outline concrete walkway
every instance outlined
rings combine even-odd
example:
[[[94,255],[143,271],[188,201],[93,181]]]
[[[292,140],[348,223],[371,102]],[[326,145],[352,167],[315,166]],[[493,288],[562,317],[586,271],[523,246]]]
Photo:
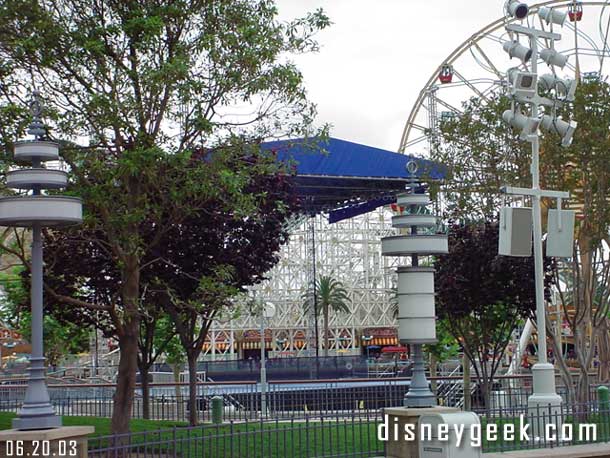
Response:
[[[602,444],[592,444],[541,449],[519,451],[515,451],[500,453],[486,453],[481,456],[484,458],[570,458],[610,458],[610,443],[604,443]]]

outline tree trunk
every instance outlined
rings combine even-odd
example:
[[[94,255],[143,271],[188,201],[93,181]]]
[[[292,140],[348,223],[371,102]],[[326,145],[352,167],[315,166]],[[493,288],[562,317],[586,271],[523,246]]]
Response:
[[[150,419],[150,394],[149,381],[148,379],[150,366],[146,363],[141,365],[139,369],[140,373],[141,380],[142,400],[142,417],[145,419]]]
[[[607,318],[606,323],[601,332],[599,336],[598,343],[599,368],[598,371],[599,383],[606,383],[610,382],[610,334],[607,328]]]
[[[324,357],[328,357],[329,355],[329,320],[329,307],[325,306],[323,311],[324,329]]]
[[[174,380],[175,394],[175,398],[177,409],[177,419],[184,419],[184,404],[182,396],[182,387],[180,384],[180,375],[182,367],[182,364],[178,363],[171,364],[173,373]]]
[[[578,382],[578,402],[582,405],[588,404],[590,401],[590,382],[588,373],[585,370],[580,376]]]
[[[139,325],[139,281],[140,277],[138,257],[134,255],[127,257],[122,277],[123,282],[122,291],[122,297],[125,310],[120,325],[118,336],[120,353],[117,380],[117,386],[113,398],[113,412],[111,422],[112,433],[129,433],[129,424],[132,412],[136,382],[138,351]]]
[[[485,410],[489,416],[491,412],[491,385],[490,380],[485,377],[481,381],[481,388],[483,396]]]
[[[471,399],[471,383],[470,360],[465,352],[463,355],[463,381],[464,403],[464,410],[469,412],[472,408]]]
[[[197,405],[197,358],[198,354],[197,352],[189,351],[187,355],[188,360],[189,378],[189,425],[194,426],[198,424]]]
[[[136,381],[138,344],[137,346],[138,330],[137,320],[133,319],[132,322],[125,324],[123,333],[119,338],[119,342],[120,354],[116,390],[113,397],[113,411],[111,423],[111,427],[112,433],[127,433],[129,430],[129,423],[131,416],[133,406]]]

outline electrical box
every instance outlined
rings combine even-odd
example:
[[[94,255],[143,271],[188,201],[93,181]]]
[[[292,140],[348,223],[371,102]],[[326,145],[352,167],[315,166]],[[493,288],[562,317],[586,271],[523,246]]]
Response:
[[[573,257],[574,226],[575,220],[575,211],[569,210],[550,209],[548,213],[547,233],[546,256],[553,257]]]
[[[499,255],[522,257],[527,257],[532,255],[533,232],[532,219],[532,210],[528,207],[503,207],[500,214],[499,243]]]
[[[478,415],[472,412],[454,412],[456,413],[430,414],[421,416],[418,422],[419,444],[419,458],[481,458],[481,445],[473,443],[475,438],[482,438],[480,421]],[[472,430],[476,428],[477,432]]]

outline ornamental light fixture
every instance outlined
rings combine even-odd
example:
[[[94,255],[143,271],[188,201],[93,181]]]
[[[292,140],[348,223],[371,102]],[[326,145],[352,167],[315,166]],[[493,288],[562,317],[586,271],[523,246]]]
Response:
[[[565,101],[572,102],[575,98],[575,93],[577,86],[577,79],[562,79],[552,74],[546,74],[539,77],[538,84],[541,89],[549,91],[555,90],[557,96],[564,99]]]
[[[547,115],[543,115],[540,127],[549,132],[557,133],[562,139],[561,146],[568,147],[572,144],[573,139],[573,135],[577,126],[577,122],[572,120],[568,121],[564,121],[561,117],[554,117]]]
[[[513,128],[520,132],[519,137],[522,140],[526,140],[529,135],[535,134],[541,122],[539,118],[528,117],[518,111],[512,110],[506,110],[502,116],[503,120]]]
[[[567,12],[558,10],[554,8],[545,7],[541,7],[538,12],[539,17],[543,20],[548,24],[552,23],[560,26],[564,26],[563,25],[567,17]]]
[[[516,41],[506,41],[503,45],[504,51],[512,58],[516,58],[520,59],[523,63],[527,63],[530,59],[532,55],[532,50]]]
[[[32,227],[31,295],[32,333],[31,343],[32,347],[28,381],[24,402],[13,422],[13,427],[20,430],[34,430],[61,427],[61,417],[57,416],[51,404],[45,378],[43,338],[43,262],[42,227],[50,227],[82,223],[82,202],[80,198],[45,194],[43,190],[54,190],[66,187],[68,181],[67,172],[46,168],[43,164],[48,161],[55,161],[59,159],[59,144],[43,139],[47,134],[41,119],[43,109],[40,94],[35,90],[31,104],[32,122],[27,132],[34,136],[34,140],[28,140],[17,142],[14,147],[14,158],[17,163],[31,163],[33,168],[24,168],[8,172],[6,176],[6,185],[10,188],[31,191],[31,194],[0,198],[0,225],[11,227]]]
[[[509,0],[506,4],[506,12],[509,16],[520,20],[525,18],[529,14],[529,9],[528,5],[517,0]]]
[[[555,66],[560,68],[564,68],[568,61],[568,56],[564,55],[560,53],[554,49],[544,49],[540,51],[540,58],[550,66]]]
[[[382,256],[411,256],[411,266],[402,266],[397,269],[398,277],[397,293],[398,297],[398,336],[401,343],[411,345],[414,362],[412,380],[408,391],[404,399],[404,405],[408,407],[430,407],[436,405],[436,396],[430,390],[426,376],[423,358],[422,345],[437,342],[436,325],[434,279],[434,267],[419,265],[419,256],[426,256],[444,254],[448,253],[448,239],[446,234],[438,232],[438,219],[426,208],[431,204],[430,197],[416,177],[418,166],[416,161],[408,161],[406,170],[411,177],[411,183],[408,187],[409,192],[397,196],[397,204],[405,210],[392,218],[392,226],[405,231],[403,234],[382,238]]]

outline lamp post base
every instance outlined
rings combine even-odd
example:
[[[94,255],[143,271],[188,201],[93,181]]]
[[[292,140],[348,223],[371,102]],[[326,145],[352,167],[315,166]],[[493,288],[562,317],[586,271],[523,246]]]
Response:
[[[436,396],[429,389],[421,390],[413,390],[413,388],[410,388],[408,393],[405,396],[403,406],[411,408],[423,408],[434,407],[437,405]]]
[[[430,390],[428,381],[425,374],[425,370],[423,358],[422,345],[420,344],[413,344],[414,362],[412,377],[409,389],[404,398],[404,406],[418,408],[432,407],[437,405],[436,395]]]
[[[532,432],[535,437],[542,438],[545,434],[547,424],[552,424],[556,427],[555,431],[559,431],[563,423],[562,414],[562,407],[563,399],[556,393],[554,365],[547,363],[537,363],[532,367],[533,383],[533,393],[528,399],[528,420],[532,427]]]
[[[29,377],[23,405],[18,411],[17,416],[12,423],[13,428],[20,430],[33,430],[46,429],[60,427],[62,423],[61,417],[56,415],[51,404],[47,386],[45,380],[44,358],[31,357],[30,360]]]

